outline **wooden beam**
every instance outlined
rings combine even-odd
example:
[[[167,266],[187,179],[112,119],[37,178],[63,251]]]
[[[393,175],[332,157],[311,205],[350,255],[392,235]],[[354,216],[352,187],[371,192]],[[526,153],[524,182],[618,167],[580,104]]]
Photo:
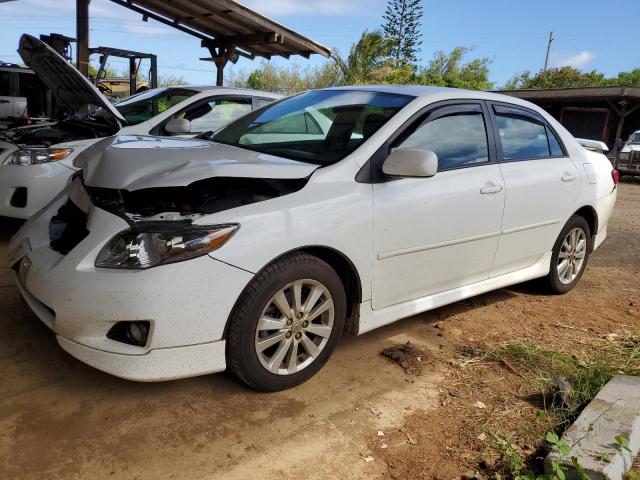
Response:
[[[76,0],[76,29],[77,47],[76,56],[77,68],[83,76],[88,77],[89,69],[89,6],[90,0]]]
[[[202,46],[206,48],[233,47],[240,46],[246,46],[262,44],[282,44],[284,41],[284,36],[275,32],[266,32],[268,33],[248,34],[229,36],[218,36],[213,40],[202,40]]]
[[[242,18],[247,19],[263,27],[272,29],[272,30],[287,36],[288,41],[300,45],[309,51],[315,53],[320,54],[326,57],[330,57],[330,50],[325,47],[282,25],[275,22],[253,10],[233,0],[216,0],[216,3]]]

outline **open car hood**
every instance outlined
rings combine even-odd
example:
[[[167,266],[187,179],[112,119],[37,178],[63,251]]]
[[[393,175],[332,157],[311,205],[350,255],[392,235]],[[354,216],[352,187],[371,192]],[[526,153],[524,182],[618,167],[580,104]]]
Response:
[[[23,34],[20,39],[18,52],[27,66],[31,68],[59,100],[74,111],[78,111],[83,105],[94,105],[102,108],[111,114],[121,125],[126,124],[126,120],[110,102],[99,91],[95,86],[53,49],[40,40],[28,34]]]
[[[85,186],[132,191],[143,189],[165,187],[183,187],[204,179],[216,177],[277,179],[300,179],[308,177],[319,166],[203,140],[176,138],[165,138],[145,136],[119,136],[103,139],[80,154],[74,161],[74,166],[82,169]]]

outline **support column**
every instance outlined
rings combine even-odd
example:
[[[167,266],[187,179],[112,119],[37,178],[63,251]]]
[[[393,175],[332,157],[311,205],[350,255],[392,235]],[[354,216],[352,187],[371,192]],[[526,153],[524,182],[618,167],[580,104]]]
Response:
[[[622,140],[621,137],[625,119],[627,115],[627,109],[628,105],[626,101],[622,101],[624,102],[620,102],[619,118],[617,127],[616,132],[614,144],[615,151],[614,156],[614,168],[618,169],[619,158],[620,152],[620,148],[622,144]]]
[[[77,40],[76,63],[78,70],[86,77],[88,77],[89,71],[89,8],[90,0],[76,0],[76,36]]]
[[[223,86],[224,82],[224,69],[229,61],[236,62],[238,57],[235,45],[219,46],[213,45],[211,41],[202,40],[202,47],[207,48],[211,54],[211,58],[205,59],[200,59],[214,62],[216,66],[216,86]]]
[[[135,94],[137,89],[137,66],[135,58],[129,58],[129,81],[130,95]]]

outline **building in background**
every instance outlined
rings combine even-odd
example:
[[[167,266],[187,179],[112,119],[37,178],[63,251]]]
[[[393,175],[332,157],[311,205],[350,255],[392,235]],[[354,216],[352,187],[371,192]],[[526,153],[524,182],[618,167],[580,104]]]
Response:
[[[629,138],[632,133],[640,129],[640,88],[611,86],[605,87],[571,88],[539,90],[522,90],[504,91],[500,93],[524,99],[540,106],[556,118],[576,137],[603,141],[608,145],[612,152]]]

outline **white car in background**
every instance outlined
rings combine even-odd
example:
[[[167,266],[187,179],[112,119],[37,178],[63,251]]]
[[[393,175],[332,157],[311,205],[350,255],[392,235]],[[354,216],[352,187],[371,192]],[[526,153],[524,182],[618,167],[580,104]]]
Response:
[[[630,137],[619,153],[618,167],[621,175],[625,175],[640,176],[640,131],[635,131]]]
[[[268,105],[239,119],[204,140],[122,136],[109,138],[84,151],[75,161],[82,171],[58,198],[24,225],[9,243],[9,258],[25,301],[56,336],[62,348],[85,363],[115,375],[139,381],[157,381],[230,370],[250,386],[264,391],[290,388],[312,377],[327,361],[343,332],[362,334],[406,317],[495,289],[543,276],[551,293],[566,293],[578,283],[591,253],[603,242],[616,197],[616,173],[605,156],[585,149],[550,114],[528,102],[491,93],[437,88],[388,86],[335,88],[308,92]],[[318,112],[332,124],[321,132],[309,117]]]
[[[19,127],[0,134],[0,216],[27,218],[43,207],[59,193],[76,170],[72,162],[78,154],[101,138],[116,134],[172,136],[192,136],[217,129],[234,119],[282,96],[276,94],[242,89],[182,86],[157,88],[134,95],[114,105],[107,100],[94,86],[50,47],[32,36],[22,35],[19,52],[23,59],[70,110],[76,112],[83,104],[98,107],[88,114],[71,116],[55,125]]]

